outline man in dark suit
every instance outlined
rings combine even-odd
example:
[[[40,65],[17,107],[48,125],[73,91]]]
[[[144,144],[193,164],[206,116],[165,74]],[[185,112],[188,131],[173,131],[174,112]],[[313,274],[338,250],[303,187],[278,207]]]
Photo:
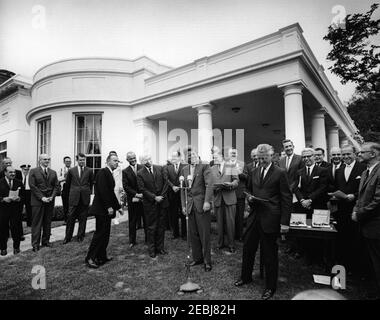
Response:
[[[262,298],[264,300],[270,299],[276,291],[278,274],[278,251],[277,238],[281,232],[286,233],[289,229],[289,223],[291,210],[292,196],[286,174],[285,170],[276,166],[272,163],[273,149],[270,145],[262,144],[257,147],[257,153],[260,163],[260,167],[254,169],[248,190],[251,195],[268,201],[260,201],[256,200],[251,196],[248,199],[253,207],[247,223],[247,228],[244,235],[244,241],[242,263],[241,278],[235,282],[235,286],[240,286],[246,283],[252,282],[252,274],[256,252],[259,244],[262,246],[262,250],[265,269],[266,283]]]
[[[149,254],[152,259],[156,258],[156,254],[167,254],[164,248],[165,226],[165,211],[168,207],[167,190],[167,184],[165,180],[162,167],[157,165],[152,165],[152,161],[150,155],[145,155],[141,157],[141,163],[144,167],[138,171],[137,177],[138,189],[143,195],[143,199],[144,213],[146,217],[147,229],[147,238]]]
[[[336,174],[338,169],[342,166],[343,162],[342,161],[342,152],[341,148],[337,147],[332,147],[330,150],[331,165],[328,169],[328,174],[330,182],[330,185],[334,186]]]
[[[69,209],[69,192],[68,187],[66,184],[66,179],[68,172],[71,168],[71,159],[68,155],[63,158],[64,167],[62,167],[59,171],[58,179],[61,185],[61,196],[63,208],[64,220],[66,223],[68,219]]]
[[[50,157],[46,154],[41,154],[39,157],[39,166],[30,170],[29,177],[29,184],[31,191],[32,221],[32,226],[31,231],[32,235],[31,240],[34,253],[40,249],[40,240],[43,247],[51,247],[49,241],[51,233],[51,222],[53,214],[55,198],[59,192],[59,184],[56,172],[48,167],[50,162]],[[42,241],[41,238],[41,229],[42,231]]]
[[[95,178],[95,196],[91,207],[89,213],[95,216],[96,220],[96,229],[89,247],[85,262],[89,268],[97,268],[113,259],[107,256],[107,247],[109,242],[111,227],[111,221],[116,215],[116,211],[123,215],[119,201],[114,193],[115,183],[113,172],[117,167],[119,162],[117,155],[110,154],[106,160],[107,166],[98,171]]]
[[[331,166],[332,165],[324,160],[325,154],[325,150],[322,148],[318,147],[314,149],[314,151],[315,165],[320,167],[327,168]]]
[[[360,183],[359,188],[358,198],[352,213],[352,220],[358,222],[360,227],[361,232],[365,240],[372,263],[377,285],[378,294],[378,298],[380,298],[380,144],[378,143],[369,142],[362,144],[359,155],[363,163],[367,165],[367,169],[363,172]]]
[[[25,191],[25,196],[23,205],[25,205],[26,217],[27,227],[31,227],[32,221],[32,217],[31,196],[31,192],[29,184],[29,177],[30,165],[24,165],[26,164],[19,166],[22,170],[22,180]]]
[[[244,224],[245,198],[245,194],[248,178],[248,171],[246,166],[244,162],[237,159],[238,155],[237,149],[230,148],[228,151],[228,165],[235,169],[239,179],[238,186],[235,190],[237,201],[236,207],[235,226],[235,240],[242,241],[243,232]]]
[[[235,253],[235,224],[236,206],[237,200],[235,191],[238,186],[239,181],[237,172],[235,168],[226,162],[224,160],[222,154],[214,154],[214,166],[210,168],[214,194],[214,208],[217,220],[218,240],[218,250],[227,247],[230,253]]]
[[[0,171],[0,178],[3,178],[5,175],[5,170],[8,166],[12,166],[12,161],[10,157],[5,157],[2,161],[2,167]],[[22,174],[20,170],[15,169],[15,179],[22,181]]]
[[[358,261],[360,256],[359,251],[359,230],[357,224],[351,220],[351,216],[355,203],[358,197],[359,185],[362,173],[366,169],[366,165],[357,161],[356,160],[355,150],[353,146],[347,145],[342,148],[341,152],[343,157],[344,163],[340,168],[335,171],[335,177],[334,181],[335,191],[339,190],[346,194],[346,198],[340,198],[336,201],[337,207],[337,211],[334,215],[337,221],[338,239],[338,254],[339,263],[345,266],[348,271],[351,271],[358,266]]]
[[[193,266],[204,263],[205,271],[212,271],[210,234],[211,230],[211,203],[213,191],[209,165],[200,163],[198,155],[196,151],[192,150],[190,153],[190,164],[183,168],[180,175],[184,178],[183,186],[188,188],[187,197],[187,208],[189,231],[188,229],[191,244],[193,261],[189,265]],[[181,192],[181,200],[183,213],[186,214],[186,202],[184,189]]]
[[[4,171],[5,176],[0,179],[0,247],[1,255],[3,256],[7,255],[7,243],[10,230],[12,236],[13,242],[14,254],[18,254],[20,251],[20,244],[22,232],[21,216],[22,214],[22,204],[24,197],[24,188],[21,181],[15,178],[16,172],[14,168],[10,166],[7,166]],[[18,195],[10,196],[10,190],[14,191],[18,191]]]
[[[296,212],[307,213],[308,218],[311,218],[314,209],[327,209],[326,197],[328,185],[328,178],[326,169],[315,164],[314,155],[314,150],[310,148],[305,148],[302,152],[302,158],[306,166],[298,171],[297,179],[298,183],[295,184],[293,191],[297,198],[298,202],[296,206]]]
[[[69,197],[68,202],[69,208],[66,227],[66,235],[63,243],[65,244],[71,241],[73,234],[76,219],[78,219],[78,227],[77,238],[78,242],[82,242],[85,236],[87,217],[94,178],[92,169],[85,166],[86,162],[86,157],[83,153],[79,153],[76,157],[77,163],[78,165],[70,169],[67,174],[65,184]]]
[[[138,171],[144,167],[137,163],[136,156],[134,152],[128,152],[126,158],[130,165],[122,171],[122,179],[124,191],[125,191],[127,196],[128,212],[129,234],[129,247],[131,248],[136,245],[136,230],[138,225],[138,221],[142,221],[140,220],[143,219],[143,224],[145,235],[145,241],[147,240],[146,225],[146,220],[142,203],[143,195],[142,193],[138,191],[137,179],[137,175]]]
[[[175,150],[172,155],[171,160],[171,164],[164,167],[164,173],[165,179],[168,185],[169,212],[169,219],[170,225],[172,232],[172,238],[175,239],[179,237],[179,218],[181,221],[181,235],[184,240],[186,237],[186,222],[185,217],[182,213],[180,191],[180,186],[179,177],[181,171],[185,165],[181,163],[180,152]]]

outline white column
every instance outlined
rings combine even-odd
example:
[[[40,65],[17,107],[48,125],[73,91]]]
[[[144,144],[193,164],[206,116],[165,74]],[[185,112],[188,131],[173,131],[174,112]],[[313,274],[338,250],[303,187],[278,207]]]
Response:
[[[198,153],[202,161],[207,161],[207,162],[211,161],[211,149],[213,141],[212,138],[212,110],[213,106],[208,103],[199,105],[192,107],[197,109],[198,115]]]
[[[325,151],[327,155],[328,153],[326,142],[325,118],[325,112],[323,109],[319,109],[314,112],[312,116],[311,131],[311,136],[313,148],[318,148],[316,147],[323,148]]]
[[[135,136],[135,151],[137,158],[139,163],[139,157],[143,155],[151,155],[153,163],[156,163],[156,135],[154,131],[152,121],[146,118],[134,120],[135,128],[136,131]]]
[[[330,152],[331,148],[335,147],[339,148],[340,147],[339,138],[339,127],[337,126],[333,126],[329,128],[328,133],[328,144],[329,150]],[[328,153],[329,155],[329,152]]]
[[[303,111],[302,94],[302,90],[303,86],[298,84],[289,85],[282,88],[284,93],[285,122],[285,135],[286,139],[291,139],[295,147],[295,153],[300,154],[302,150],[305,146],[305,135],[304,118]]]

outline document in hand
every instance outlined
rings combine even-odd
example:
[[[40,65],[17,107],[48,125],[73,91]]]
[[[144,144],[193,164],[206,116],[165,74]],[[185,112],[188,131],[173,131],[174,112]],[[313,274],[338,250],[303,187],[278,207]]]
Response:
[[[264,202],[269,202],[269,200],[257,197],[247,192],[244,192],[244,193],[248,198],[251,197],[255,200],[257,201]]]
[[[15,199],[19,197],[19,189],[15,190],[17,191],[11,190],[9,192],[9,196],[11,199]]]
[[[136,197],[133,197],[132,200],[133,203],[138,202],[140,202],[140,199]]]
[[[328,193],[328,195],[336,198],[339,200],[340,199],[346,199],[347,195],[343,192],[339,190],[336,191],[331,193]]]

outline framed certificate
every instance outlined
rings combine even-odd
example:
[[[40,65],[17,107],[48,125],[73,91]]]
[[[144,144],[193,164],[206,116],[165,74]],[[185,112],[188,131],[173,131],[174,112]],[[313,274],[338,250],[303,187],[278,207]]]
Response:
[[[306,221],[306,214],[300,213],[291,213],[290,224],[290,226],[297,227],[305,227],[307,226]]]
[[[312,227],[321,228],[330,228],[330,210],[324,210],[314,209],[314,211],[312,217]]]

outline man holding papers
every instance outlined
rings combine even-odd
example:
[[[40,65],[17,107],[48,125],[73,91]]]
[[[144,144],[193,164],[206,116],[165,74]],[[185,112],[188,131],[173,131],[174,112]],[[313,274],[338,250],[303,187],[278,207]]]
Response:
[[[287,232],[289,229],[289,224],[292,201],[292,194],[290,190],[285,169],[279,168],[272,163],[272,158],[274,152],[272,146],[265,144],[260,144],[257,148],[257,155],[261,166],[254,169],[247,190],[257,198],[248,197],[252,210],[247,223],[247,228],[244,235],[244,241],[242,263],[241,278],[235,282],[235,286],[241,286],[246,283],[252,282],[252,274],[255,257],[259,242],[262,248],[265,271],[265,289],[262,296],[263,300],[270,299],[276,291],[278,274],[278,251],[277,238],[281,232]]]
[[[0,245],[1,255],[3,256],[7,255],[7,242],[10,230],[13,241],[14,255],[20,252],[20,243],[22,234],[21,219],[22,203],[24,196],[24,188],[22,182],[14,177],[16,177],[16,172],[14,168],[9,166],[4,169],[4,177],[0,179]]]

